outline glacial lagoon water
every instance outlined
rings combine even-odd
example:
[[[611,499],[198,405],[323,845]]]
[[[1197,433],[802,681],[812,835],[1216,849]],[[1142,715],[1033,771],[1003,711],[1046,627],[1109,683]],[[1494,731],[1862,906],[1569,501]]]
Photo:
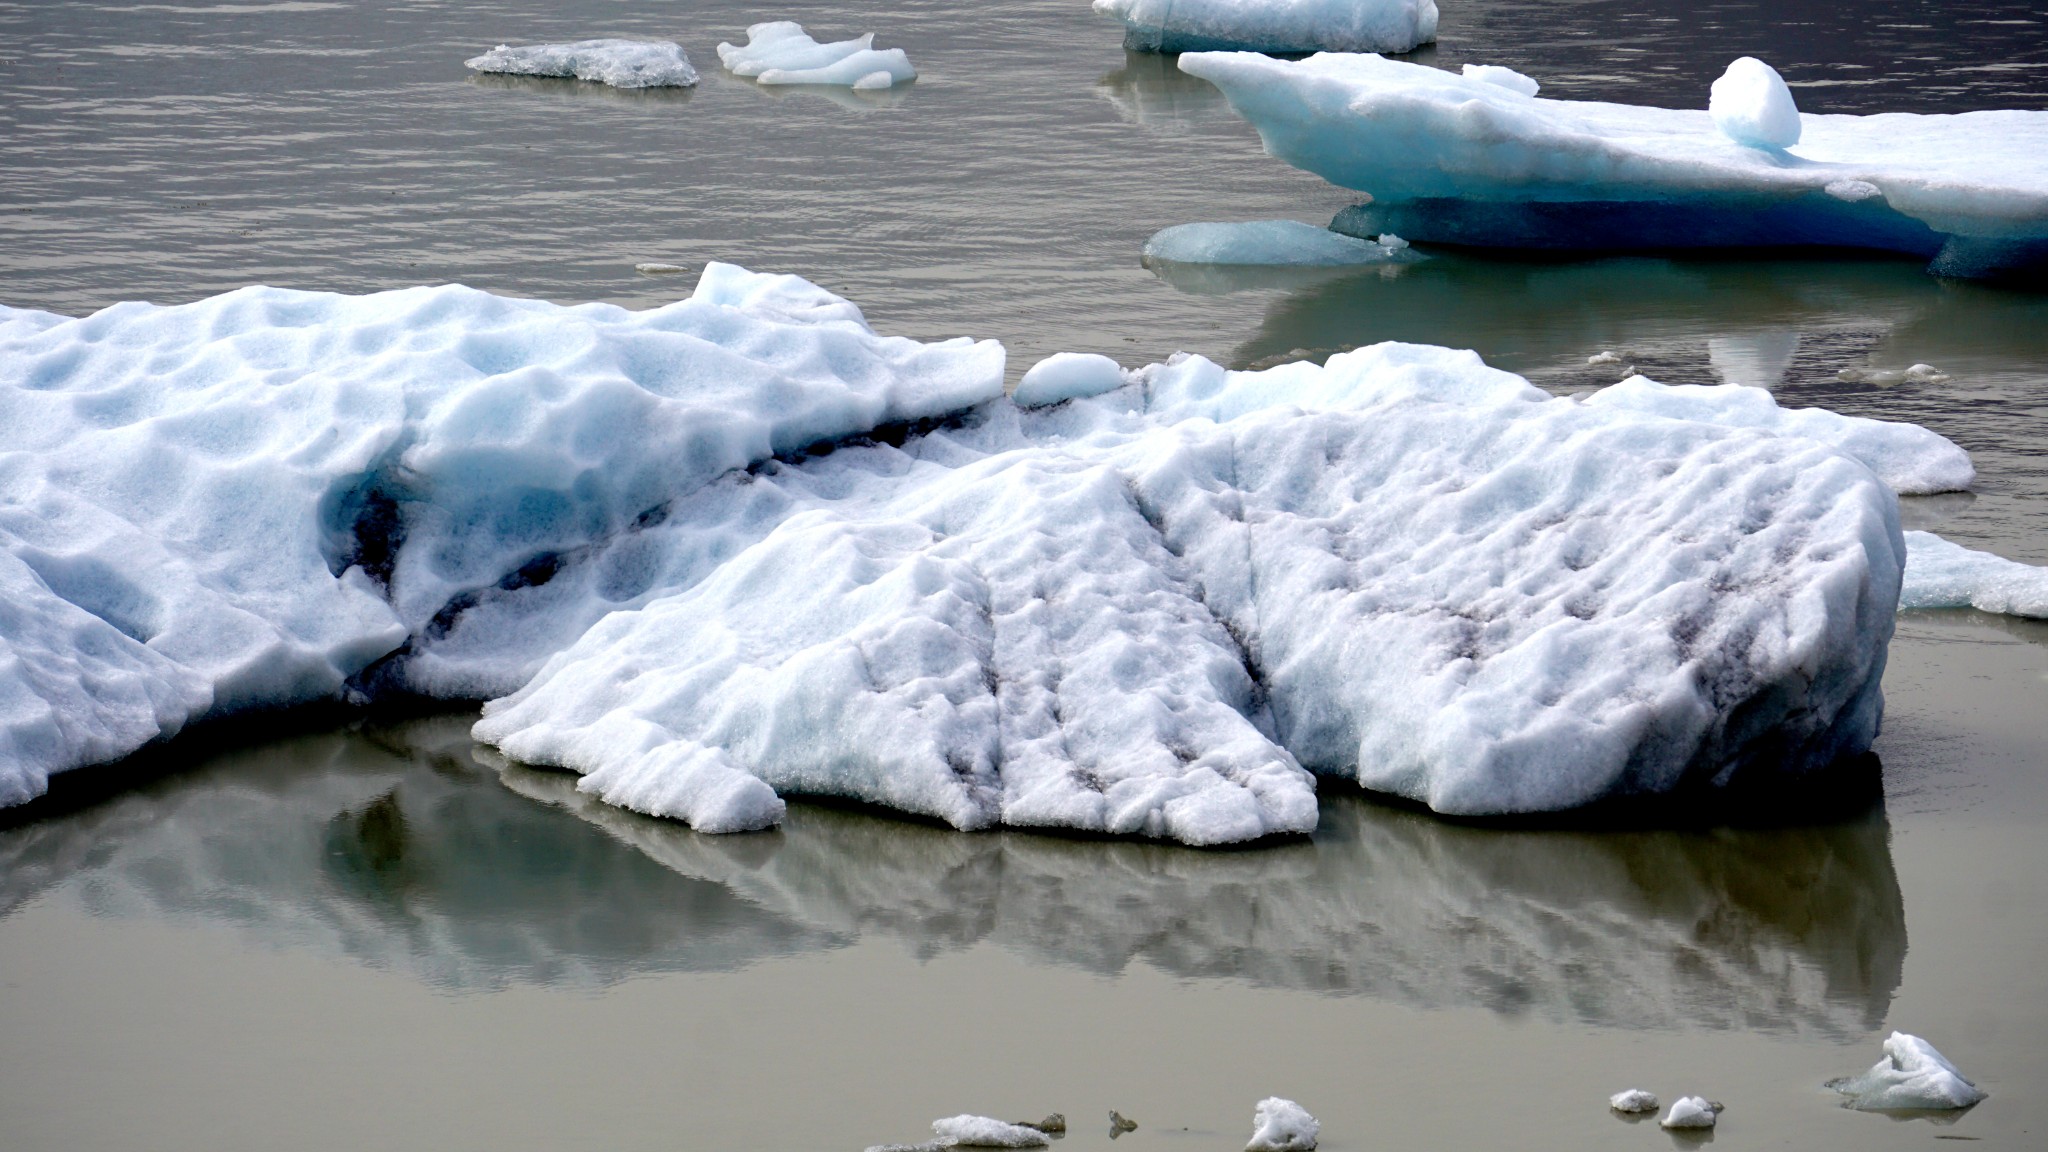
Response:
[[[2028,1149],[2048,1134],[2048,708],[2048,626],[1959,612],[1903,616],[1888,673],[1882,798],[1822,817],[1761,813],[1755,827],[1637,829],[1462,825],[1332,791],[1314,841],[1222,853],[1005,833],[973,837],[863,812],[796,804],[782,832],[721,840],[580,801],[567,778],[479,762],[460,713],[179,749],[112,790],[75,786],[0,826],[0,1143],[9,1148],[847,1148],[923,1138],[929,1119],[962,1111],[1071,1118],[1070,1147],[1105,1147],[1108,1108],[1140,1120],[1116,1149],[1236,1149],[1259,1096],[1292,1095],[1322,1117],[1325,1148],[1631,1148],[1672,1138],[1607,1114],[1605,1096],[1628,1085],[1726,1102],[1715,1142],[1733,1147],[1924,1148],[1954,1138]],[[1161,226],[1202,220],[1330,218],[1351,196],[1271,160],[1213,90],[1119,44],[1081,0],[879,6],[602,1],[0,3],[0,301],[78,314],[124,299],[188,300],[251,282],[354,291],[451,280],[508,293],[645,306],[676,298],[691,278],[639,275],[635,263],[721,260],[805,274],[859,302],[884,332],[1002,338],[1015,374],[1053,350],[1099,351],[1136,364],[1187,348],[1244,367],[1394,338],[1454,345],[1565,392],[1613,381],[1586,357],[1609,349],[1659,380],[1770,384],[1785,401],[1923,422],[1970,448],[1982,474],[1974,496],[1908,502],[1910,522],[2021,560],[2048,564],[2048,297],[1930,280],[1913,261],[1756,256],[1519,261],[1458,252],[1389,272],[1144,269],[1137,250]],[[2019,3],[1721,3],[1446,2],[1441,43],[1418,59],[1511,64],[1559,95],[1696,106],[1729,56],[1769,58],[1813,112],[2048,107],[2048,18]],[[921,79],[883,95],[764,90],[718,72],[712,45],[774,16],[909,49]],[[615,35],[678,38],[705,76],[694,91],[624,93],[585,84],[471,76],[459,61],[492,44]],[[1963,1117],[1896,1119],[1843,1111],[1822,1081],[1869,1066],[1890,1028],[1925,1034],[1993,1094]],[[1853,386],[1839,372],[1924,361],[1954,377],[1944,385]]]

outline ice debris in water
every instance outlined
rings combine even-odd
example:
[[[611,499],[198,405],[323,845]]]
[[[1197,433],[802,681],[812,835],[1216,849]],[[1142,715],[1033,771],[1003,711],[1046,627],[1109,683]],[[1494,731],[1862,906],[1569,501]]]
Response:
[[[797,22],[777,21],[754,24],[747,29],[747,44],[720,43],[716,49],[725,68],[738,76],[750,77],[765,85],[826,85],[868,90],[882,89],[917,78],[915,71],[903,49],[874,50],[872,32],[844,41],[825,43],[816,42]]]
[[[1127,1118],[1115,1110],[1110,1110],[1109,1115],[1109,1136],[1113,1140],[1130,1131],[1134,1131],[1139,1127],[1136,1122]]]
[[[557,77],[571,77],[621,88],[692,86],[700,79],[681,46],[672,42],[603,39],[517,47],[503,45],[465,62],[466,67],[480,72]]]
[[[1666,1115],[1661,1119],[1660,1124],[1663,1128],[1678,1130],[1713,1128],[1717,1122],[1718,1115],[1723,1109],[1721,1105],[1697,1096],[1683,1096],[1674,1102]]]
[[[1024,1121],[1014,1122],[1021,1127],[1032,1128],[1048,1134],[1065,1134],[1067,1127],[1065,1116],[1060,1113],[1053,1113],[1038,1121]]]
[[[1732,141],[1754,148],[1783,150],[1799,142],[1802,132],[1801,117],[1789,88],[1775,68],[1753,57],[1741,57],[1730,63],[1723,75],[1711,84],[1709,111],[1716,127]]]
[[[1923,384],[1938,384],[1947,382],[1952,378],[1933,366],[1923,363],[1916,363],[1905,369],[1842,369],[1836,374],[1839,380],[1846,383],[1863,383],[1884,386],[1906,383]]]
[[[1462,65],[1461,74],[1467,78],[1495,85],[1533,98],[1540,89],[1539,83],[1530,77],[1506,66],[1468,64]]]
[[[1439,13],[1434,0],[1093,0],[1094,12],[1121,22],[1126,28],[1124,45],[1128,50],[1170,53],[1222,49],[1283,53],[1330,52],[1405,52],[1435,40]]]
[[[1727,137],[1711,112],[1532,97],[1484,79],[1374,55],[1333,54],[1288,61],[1249,52],[1195,52],[1178,57],[1181,70],[1212,81],[1259,131],[1269,153],[1373,200],[1340,213],[1333,228],[1360,237],[1392,230],[1417,241],[1513,247],[1602,249],[1817,245],[1901,251],[1931,258],[1931,271],[1952,276],[1993,276],[2048,267],[2048,111],[1988,111],[1946,115],[1808,116],[1795,153],[1747,147]]]
[[[1230,265],[1329,266],[1373,264],[1419,259],[1420,255],[1402,251],[1409,246],[1397,236],[1372,241],[1336,233],[1329,229],[1292,220],[1266,220],[1236,223],[1195,223],[1171,226],[1148,238],[1141,253],[1147,261]]]
[[[1969,549],[1929,532],[1909,531],[1904,534],[1909,556],[1900,597],[1900,608],[1974,608],[1985,612],[2032,618],[2048,618],[2048,568],[2016,562],[1991,553]]]
[[[1986,1095],[1930,1044],[1917,1036],[1895,1031],[1883,1042],[1884,1058],[1864,1074],[1831,1082],[1829,1086],[1850,1097],[1850,1106],[1863,1110],[1949,1110],[1970,1107],[1983,1099]]]
[[[1276,1097],[1269,1097],[1258,1102],[1255,1109],[1254,1130],[1245,1152],[1310,1152],[1317,1147],[1320,1124],[1308,1111],[1294,1101]]]
[[[1023,1148],[1045,1147],[1051,1143],[1048,1135],[1036,1127],[1010,1123],[984,1116],[964,1114],[932,1122],[932,1129],[940,1141],[953,1146],[966,1147]]]
[[[1588,357],[1587,362],[1588,366],[1617,365],[1623,363],[1625,359],[1613,350],[1604,350]]]
[[[635,265],[635,270],[641,274],[650,275],[669,275],[685,273],[688,269],[683,266],[661,262],[643,262]]]
[[[1041,360],[1025,373],[1012,396],[1014,402],[1023,407],[1046,406],[1070,399],[1095,396],[1117,389],[1126,383],[1126,374],[1117,362],[1106,356],[1088,353],[1056,353]]]
[[[1659,1098],[1652,1093],[1641,1089],[1630,1089],[1614,1094],[1609,1101],[1611,1110],[1626,1114],[1637,1114],[1657,1111],[1660,1106]]]

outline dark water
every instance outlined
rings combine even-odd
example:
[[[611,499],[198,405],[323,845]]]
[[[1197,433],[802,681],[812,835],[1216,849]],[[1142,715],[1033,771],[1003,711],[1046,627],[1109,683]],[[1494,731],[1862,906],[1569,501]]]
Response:
[[[797,805],[781,833],[717,839],[586,802],[564,777],[479,765],[457,717],[268,740],[122,793],[0,826],[0,1147],[29,1149],[847,1147],[923,1137],[926,1120],[964,1110],[1074,1116],[1073,1145],[1108,1146],[1096,1118],[1113,1106],[1144,1124],[1114,1149],[1240,1147],[1258,1096],[1293,1094],[1325,1119],[1324,1147],[1632,1148],[1664,1136],[1610,1119],[1603,1098],[1630,1083],[1729,1103],[1717,1140],[1732,1147],[1927,1148],[1938,1135],[2037,1148],[2048,1119],[2035,1091],[2048,1066],[2048,626],[1952,612],[1904,616],[1888,673],[1882,804],[1816,825],[1623,832],[1466,827],[1333,794],[1314,842],[1229,854],[1010,834],[968,836],[867,814]],[[1772,384],[1783,400],[1924,423],[1968,446],[1982,473],[1975,495],[1911,502],[1911,521],[2017,558],[2048,563],[2048,297],[1929,279],[1913,261],[1738,257],[1527,262],[1448,254],[1395,273],[1147,272],[1136,253],[1151,231],[1190,220],[1327,219],[1351,197],[1269,159],[1216,93],[1157,58],[1125,54],[1084,2],[872,5],[537,1],[0,3],[0,302],[79,314],[126,298],[181,302],[252,282],[357,292],[442,280],[557,300],[657,304],[687,292],[689,278],[639,276],[635,262],[724,260],[806,275],[857,300],[885,332],[1000,337],[1016,371],[1053,350],[1100,350],[1135,364],[1185,347],[1243,367],[1393,338],[1461,346],[1564,392],[1613,381],[1585,358],[1610,348],[1660,380]],[[2032,4],[1451,2],[1429,63],[1506,63],[1539,77],[1551,95],[1697,107],[1727,59],[1750,52],[1777,64],[1812,112],[2048,107],[2048,19]],[[762,90],[719,73],[712,45],[773,16],[908,49],[923,78],[884,96]],[[572,82],[475,78],[459,61],[493,44],[610,35],[679,38],[705,75],[695,91],[624,93]],[[1925,1033],[1994,1093],[1951,1128],[1842,1112],[1819,1083],[1870,1064],[1890,1027]],[[1953,374],[1946,385],[1849,386],[1839,372],[1924,361]]]

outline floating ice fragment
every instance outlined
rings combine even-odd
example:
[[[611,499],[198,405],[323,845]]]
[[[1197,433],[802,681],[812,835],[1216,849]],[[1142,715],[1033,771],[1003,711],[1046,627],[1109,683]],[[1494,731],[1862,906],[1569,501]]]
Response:
[[[1851,1107],[1871,1111],[1914,1110],[1949,1110],[1966,1108],[1984,1099],[1985,1093],[1972,1083],[1932,1045],[1917,1036],[1895,1031],[1883,1042],[1885,1057],[1863,1075],[1830,1082],[1830,1086],[1851,1098]]]
[[[1046,1133],[1034,1127],[1006,1122],[983,1116],[963,1114],[933,1122],[932,1129],[940,1141],[959,1147],[1027,1148],[1046,1147],[1051,1143]]]
[[[1660,1102],[1653,1093],[1639,1089],[1630,1089],[1614,1094],[1610,1099],[1610,1109],[1625,1114],[1635,1114],[1653,1112],[1660,1108]]]
[[[1014,1122],[1021,1127],[1032,1128],[1048,1134],[1064,1134],[1067,1128],[1066,1121],[1064,1115],[1059,1113],[1053,1113],[1038,1121],[1026,1121]]]
[[[1370,241],[1337,233],[1329,229],[1292,220],[1265,220],[1235,223],[1195,223],[1172,226],[1153,235],[1144,245],[1143,256],[1147,261],[1231,265],[1306,266],[1362,265],[1392,262],[1408,243],[1393,235]],[[1420,254],[1410,254],[1405,259],[1418,259]]]
[[[1168,53],[1228,49],[1281,53],[1332,52],[1406,52],[1436,39],[1438,10],[1434,0],[1093,0],[1094,12],[1125,24],[1124,46],[1129,50]]]
[[[777,21],[751,25],[746,45],[718,44],[717,51],[724,66],[735,75],[754,78],[766,85],[818,85],[852,87],[865,91],[881,89],[916,78],[916,73],[903,49],[874,50],[872,32],[846,41],[823,43],[815,41],[797,22]]]
[[[1709,112],[1718,130],[1734,141],[1754,148],[1783,150],[1799,142],[1802,132],[1801,118],[1789,88],[1776,70],[1754,57],[1741,57],[1732,62],[1711,87]]]
[[[635,271],[647,275],[668,275],[684,273],[688,271],[686,267],[673,264],[658,262],[643,262],[635,265]]]
[[[1904,534],[1909,554],[1900,596],[1901,609],[1973,607],[1981,611],[2030,618],[2048,618],[2048,568],[2020,563],[1986,552],[1969,549],[1926,531],[1909,531]]]
[[[1130,1131],[1134,1131],[1139,1127],[1136,1122],[1125,1117],[1115,1110],[1110,1110],[1109,1115],[1109,1137],[1113,1140]]]
[[[1535,96],[1540,89],[1538,82],[1532,78],[1513,69],[1501,66],[1468,64],[1462,65],[1462,75],[1468,78],[1491,84],[1531,97]]]
[[[1407,240],[1393,233],[1382,233],[1376,238],[1376,242],[1382,247],[1394,251],[1409,249],[1411,245]]]
[[[1604,350],[1587,358],[1588,366],[1611,365],[1623,363],[1623,357],[1614,351],[1610,350]]]
[[[1247,52],[1196,52],[1178,57],[1180,70],[1210,80],[1258,130],[1271,155],[1373,198],[1338,214],[1332,229],[1360,237],[1392,231],[1419,241],[1547,249],[1619,249],[1813,245],[1905,252],[1931,258],[1930,271],[1946,276],[1989,277],[2048,269],[2048,111],[1992,111],[1954,115],[1799,116],[1789,105],[1743,103],[1739,83],[1725,102],[1730,124],[1775,124],[1784,140],[1782,112],[1802,126],[1799,154],[1740,146],[1724,135],[1710,112],[1530,97],[1472,77],[1375,55],[1326,54],[1290,61]],[[1854,180],[1882,189],[1881,196],[1845,201],[1825,189]]]
[[[1282,1098],[1270,1097],[1260,1101],[1255,1107],[1254,1132],[1246,1147],[1246,1152],[1311,1152],[1317,1145],[1320,1123],[1296,1102]]]
[[[1011,398],[1021,407],[1045,406],[1076,398],[1094,396],[1122,387],[1126,382],[1125,372],[1114,360],[1098,354],[1082,353],[1056,353],[1041,360],[1026,371]]]
[[[1676,1130],[1699,1129],[1710,1129],[1715,1126],[1722,1106],[1698,1096],[1684,1096],[1675,1101],[1668,1112],[1659,1122],[1663,1128]]]
[[[1902,370],[1841,369],[1837,374],[1838,379],[1847,383],[1864,383],[1883,386],[1889,386],[1903,383],[1936,384],[1948,382],[1951,377],[1932,366],[1921,362]]]
[[[694,86],[699,78],[681,46],[672,42],[603,39],[517,47],[502,45],[464,62],[466,67],[480,72],[573,78],[625,88]]]

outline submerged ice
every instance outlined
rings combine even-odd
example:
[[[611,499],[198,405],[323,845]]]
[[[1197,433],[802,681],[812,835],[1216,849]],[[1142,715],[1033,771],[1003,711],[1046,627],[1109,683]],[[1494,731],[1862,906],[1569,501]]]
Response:
[[[452,286],[351,297],[256,288],[172,308],[124,304],[82,320],[0,311],[0,775],[11,801],[38,795],[50,773],[114,759],[191,721],[259,708],[402,693],[489,700],[475,734],[517,760],[575,770],[582,794],[718,832],[763,827],[783,817],[783,794],[846,796],[968,827],[1056,827],[1220,845],[1314,828],[1316,771],[1463,814],[1524,812],[1806,772],[1869,746],[1905,552],[1892,491],[1968,482],[1968,457],[1924,430],[1779,407],[1758,389],[1666,388],[1638,378],[1587,399],[1555,398],[1465,352],[1396,343],[1254,373],[1187,356],[1127,373],[1104,357],[1049,358],[1006,400],[1000,346],[963,340],[926,344],[874,334],[855,306],[804,281],[710,264],[691,299],[647,312],[513,300]]]
[[[1124,45],[1129,50],[1166,53],[1235,49],[1275,53],[1408,51],[1435,40],[1439,13],[1433,0],[1092,0],[1095,13],[1120,21],[1126,28]]]
[[[1400,238],[1390,235],[1373,239],[1362,239],[1294,220],[1266,220],[1234,223],[1192,223],[1165,228],[1147,240],[1141,253],[1146,260],[1181,263],[1283,266],[1338,266],[1388,263],[1421,259]]]
[[[465,66],[478,72],[573,78],[624,88],[694,86],[699,78],[682,47],[672,42],[601,39],[567,43],[515,47],[502,44],[490,51],[465,61]]]
[[[1817,245],[1880,249],[1930,257],[1933,272],[1962,277],[2039,272],[2048,266],[2048,111],[1992,111],[1947,115],[1801,115],[1768,65],[1739,61],[1715,87],[1710,111],[1545,99],[1471,69],[1464,75],[1372,55],[1325,54],[1291,62],[1249,52],[1199,52],[1180,56],[1180,69],[1216,83],[1278,158],[1372,199],[1340,215],[1332,227],[1358,236],[1392,231],[1415,240],[1511,247],[1602,249]]]
[[[849,87],[860,90],[882,89],[916,78],[916,73],[903,49],[874,50],[872,32],[846,41],[819,43],[797,23],[788,21],[757,23],[749,27],[747,44],[720,43],[716,49],[725,68],[738,76],[752,78],[765,85],[820,85]]]

